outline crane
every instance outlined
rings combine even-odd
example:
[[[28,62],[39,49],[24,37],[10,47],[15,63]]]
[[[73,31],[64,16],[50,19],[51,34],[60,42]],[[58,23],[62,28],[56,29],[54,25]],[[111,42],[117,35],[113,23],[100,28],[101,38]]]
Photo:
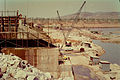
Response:
[[[77,24],[79,20],[79,16],[83,8],[86,3],[86,1],[84,1],[82,5],[76,15],[74,19],[74,22],[72,22],[71,29],[68,30],[67,35],[64,35],[66,34],[62,31],[64,38],[64,42],[62,46],[60,47],[62,48],[64,44],[65,44],[67,39],[70,34],[71,30],[72,32],[72,27],[76,24]],[[60,22],[61,21],[63,20],[60,18],[60,15],[57,9],[57,14]],[[62,24],[60,24],[60,29],[62,26]]]
[[[62,48],[66,41],[66,39],[64,31],[62,29],[62,33],[64,37],[64,41],[61,47]],[[60,16],[59,11],[57,9],[57,14],[60,22],[63,21],[62,20]],[[62,26],[62,23],[60,23],[60,25],[60,27],[59,30]]]
[[[86,2],[85,0],[84,2],[77,13],[77,14],[74,20],[75,20],[76,24],[78,22],[80,13],[81,13],[82,9],[84,6]]]
[[[80,14],[83,8],[86,3],[86,2],[85,0],[77,13],[73,23],[72,22],[71,28],[68,32],[66,36],[67,37],[69,37],[70,32],[72,31],[72,27],[74,27],[74,25],[78,23]]]
[[[60,22],[61,21],[62,21],[60,17],[60,15],[57,9],[57,14]]]

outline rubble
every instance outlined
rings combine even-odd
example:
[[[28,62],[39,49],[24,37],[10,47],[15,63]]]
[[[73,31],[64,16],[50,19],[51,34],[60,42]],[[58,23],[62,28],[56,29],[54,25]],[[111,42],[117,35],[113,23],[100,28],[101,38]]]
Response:
[[[29,64],[28,63],[27,61],[23,60],[20,58],[14,55],[8,55],[0,54],[0,64],[1,62],[0,67],[0,80],[48,80],[52,79],[51,74],[47,72],[45,73],[44,71],[44,73],[39,70],[38,69],[34,67]]]

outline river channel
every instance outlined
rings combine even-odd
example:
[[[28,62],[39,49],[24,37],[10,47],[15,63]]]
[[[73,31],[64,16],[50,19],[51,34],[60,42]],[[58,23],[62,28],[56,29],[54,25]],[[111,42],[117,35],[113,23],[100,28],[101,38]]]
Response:
[[[100,57],[102,59],[100,60],[105,60],[111,62],[111,63],[115,63],[119,65],[120,65],[120,44],[110,43],[106,43],[102,42],[99,40],[93,40],[93,44],[94,43],[102,47],[102,49],[103,47],[106,53],[104,54]],[[103,33],[116,32],[120,31],[120,28],[93,28],[92,30],[92,28],[89,30],[96,31],[102,31]],[[117,33],[113,34],[114,35],[120,35],[120,33],[115,34]]]

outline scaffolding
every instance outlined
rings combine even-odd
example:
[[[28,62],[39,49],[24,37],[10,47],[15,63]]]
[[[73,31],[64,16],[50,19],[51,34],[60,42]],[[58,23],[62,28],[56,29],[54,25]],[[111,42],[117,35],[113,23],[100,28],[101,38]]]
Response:
[[[17,13],[20,11],[16,10],[18,11],[0,11],[1,16],[0,17],[0,48],[9,47],[22,47],[20,48],[27,47],[38,47],[42,46],[44,47],[48,47],[49,44],[51,46],[49,47],[54,47],[56,46],[52,45],[48,38],[50,38],[45,32],[41,31],[42,32],[37,32],[37,31],[34,33],[31,32],[29,26],[24,24],[26,24],[26,16],[24,19],[21,14]],[[21,25],[22,22],[19,21],[23,21],[23,24]],[[20,27],[21,26],[23,27]]]

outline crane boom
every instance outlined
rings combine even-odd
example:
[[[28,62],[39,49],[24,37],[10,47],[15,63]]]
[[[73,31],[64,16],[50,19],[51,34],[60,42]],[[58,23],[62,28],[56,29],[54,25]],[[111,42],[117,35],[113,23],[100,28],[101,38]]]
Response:
[[[60,23],[59,22],[60,26],[61,29],[62,26],[62,22],[61,24],[62,19],[61,18],[58,10],[57,9],[57,13]],[[62,33],[64,37],[64,41],[61,47],[62,48],[66,41],[66,39],[64,31],[62,29]]]
[[[85,0],[84,2],[77,13],[75,19],[74,18],[75,23],[73,23],[72,22],[71,28],[72,26],[73,28],[74,24],[78,22],[79,16],[82,10],[82,9],[84,6],[86,2]],[[62,48],[66,41],[72,29],[72,28],[71,29],[67,31],[69,32],[65,35],[66,34],[62,31],[64,37],[64,41],[62,46],[60,47]],[[61,21],[63,20],[60,18],[60,15],[57,9],[57,14],[60,22]],[[62,25],[61,23],[61,25],[60,28]]]
[[[61,20],[60,15],[57,9],[57,13],[59,20],[60,22]]]
[[[82,5],[77,13],[77,14],[74,20],[75,22],[72,23],[71,27],[75,26],[73,25],[76,24],[78,22],[79,16],[86,2],[85,0]],[[66,36],[67,37],[68,37],[72,29],[72,28],[68,31],[68,32]]]
[[[78,19],[81,12],[86,2],[85,0],[84,2],[80,8],[75,18],[76,24],[78,21]]]

